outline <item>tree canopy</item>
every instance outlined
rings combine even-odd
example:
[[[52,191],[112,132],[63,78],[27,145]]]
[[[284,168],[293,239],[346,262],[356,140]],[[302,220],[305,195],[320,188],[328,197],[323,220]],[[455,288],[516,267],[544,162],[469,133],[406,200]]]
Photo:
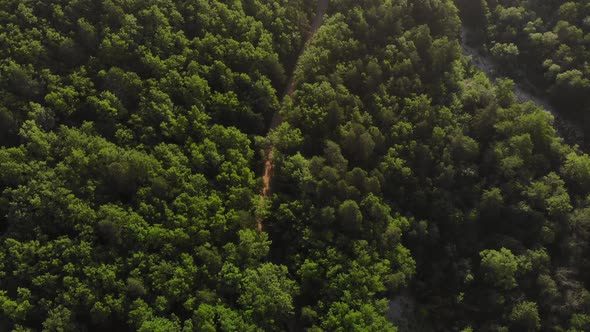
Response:
[[[164,1],[118,0],[32,1],[0,0],[0,331],[582,331],[590,329],[590,159],[587,145],[567,145],[556,129],[554,116],[532,101],[524,102],[517,94],[524,83],[532,85],[568,114],[583,122],[590,95],[588,39],[590,6],[582,1],[466,0],[360,1],[324,0]],[[474,29],[481,47],[510,78],[495,79],[476,69],[462,50],[461,25]]]

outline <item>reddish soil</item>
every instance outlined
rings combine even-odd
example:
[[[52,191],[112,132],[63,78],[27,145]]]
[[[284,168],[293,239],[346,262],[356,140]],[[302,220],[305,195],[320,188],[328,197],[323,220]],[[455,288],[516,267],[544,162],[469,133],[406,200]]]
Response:
[[[263,177],[263,187],[259,196],[264,200],[271,196],[271,185],[274,172],[273,155],[274,146],[270,145],[265,150],[265,163]],[[303,47],[300,53],[300,57],[305,50],[315,35],[318,29],[321,27],[324,15],[326,12],[329,4],[329,0],[319,0],[316,15],[311,25],[311,29],[306,39]],[[291,97],[296,89],[296,84],[294,76],[296,65],[288,81],[287,87],[282,99],[281,103],[283,102],[285,97],[287,96]],[[279,126],[282,122],[282,118],[278,110],[273,116],[269,130],[270,131]],[[260,216],[256,216],[258,232],[262,232],[263,228],[263,218]]]

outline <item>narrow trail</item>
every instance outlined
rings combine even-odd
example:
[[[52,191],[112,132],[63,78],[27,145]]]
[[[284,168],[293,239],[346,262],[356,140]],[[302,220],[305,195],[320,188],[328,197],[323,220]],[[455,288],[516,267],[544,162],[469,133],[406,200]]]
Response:
[[[550,104],[548,100],[540,95],[530,83],[524,82],[519,82],[515,81],[514,88],[516,99],[519,103],[523,103],[531,101],[553,115],[555,120],[554,125],[559,136],[563,138],[567,144],[577,144],[584,147],[584,132],[580,125],[566,118],[554,107]],[[469,45],[468,41],[470,32],[468,28],[462,26],[460,41],[464,54],[471,57],[471,63],[479,70],[483,72],[491,79],[502,78],[503,76],[499,74],[498,65],[488,57],[482,54],[475,48]]]
[[[314,20],[312,21],[311,28],[305,39],[303,45],[291,74],[287,82],[286,89],[281,100],[281,105],[282,105],[286,97],[292,97],[296,87],[297,83],[295,80],[294,74],[299,64],[299,60],[301,56],[306,49],[318,30],[321,26],[323,22],[323,18],[328,8],[329,0],[319,0]],[[273,155],[274,145],[269,145],[265,150],[265,159],[263,177],[263,187],[260,194],[261,200],[266,200],[271,194],[271,186],[274,173]],[[283,120],[280,114],[280,109],[274,113],[269,129],[269,132],[276,128],[281,124]],[[257,226],[258,231],[262,233],[263,227],[263,218],[260,216],[256,216]]]

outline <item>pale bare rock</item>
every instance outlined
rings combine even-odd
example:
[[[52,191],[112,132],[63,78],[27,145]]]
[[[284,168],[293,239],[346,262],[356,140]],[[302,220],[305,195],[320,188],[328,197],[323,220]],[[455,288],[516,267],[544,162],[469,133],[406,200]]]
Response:
[[[516,99],[519,103],[532,102],[552,114],[555,120],[554,125],[557,132],[567,143],[573,144],[584,145],[584,132],[580,126],[561,115],[559,111],[552,106],[547,99],[534,92],[534,88],[530,83],[524,82],[515,82],[514,91]],[[482,53],[477,49],[469,45],[468,41],[470,33],[469,27],[462,27],[460,40],[464,55],[468,56],[472,65],[479,70],[485,73],[489,78],[494,79],[503,78],[497,69],[497,64],[490,58]]]

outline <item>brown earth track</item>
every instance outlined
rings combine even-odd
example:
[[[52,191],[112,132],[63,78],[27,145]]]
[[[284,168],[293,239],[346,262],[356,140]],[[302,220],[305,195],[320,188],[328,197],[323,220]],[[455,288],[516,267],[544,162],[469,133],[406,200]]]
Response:
[[[322,24],[324,15],[328,8],[329,0],[319,0],[316,12],[316,15],[311,25],[311,29],[306,38],[301,51],[299,54],[297,61],[289,78],[286,89],[281,100],[282,105],[286,97],[292,97],[297,85],[294,74],[298,65],[299,59]],[[260,194],[261,200],[266,200],[271,194],[271,186],[274,173],[273,155],[274,145],[269,145],[265,150],[265,159],[263,177],[263,187]],[[283,121],[283,120],[278,109],[273,116],[270,126],[269,132],[278,127]],[[263,232],[263,218],[260,216],[256,216],[257,228],[259,232]]]

